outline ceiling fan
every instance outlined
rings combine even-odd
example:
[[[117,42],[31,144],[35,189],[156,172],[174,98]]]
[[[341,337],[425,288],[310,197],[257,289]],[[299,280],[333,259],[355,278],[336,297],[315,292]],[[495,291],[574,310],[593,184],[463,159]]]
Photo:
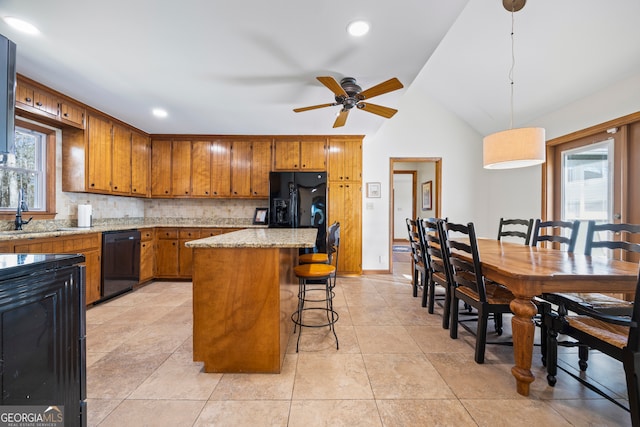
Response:
[[[301,112],[321,108],[339,105],[343,106],[333,126],[334,128],[344,126],[348,116],[349,111],[354,107],[387,118],[391,118],[398,110],[370,103],[365,101],[373,97],[397,90],[404,87],[397,78],[392,78],[388,80],[363,91],[361,87],[356,83],[356,79],[351,77],[345,77],[338,83],[332,76],[321,76],[316,79],[334,93],[336,102],[293,109],[294,112]]]

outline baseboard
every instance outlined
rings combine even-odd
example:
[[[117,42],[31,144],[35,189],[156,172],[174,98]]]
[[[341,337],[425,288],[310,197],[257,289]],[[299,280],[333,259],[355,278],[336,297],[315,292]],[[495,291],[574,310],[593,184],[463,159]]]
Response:
[[[383,274],[388,274],[393,273],[389,270],[363,270],[362,274],[364,275]]]

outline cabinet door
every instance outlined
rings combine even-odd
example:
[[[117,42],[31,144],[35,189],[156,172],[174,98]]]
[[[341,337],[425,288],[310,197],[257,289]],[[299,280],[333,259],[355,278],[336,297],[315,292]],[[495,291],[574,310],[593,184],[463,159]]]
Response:
[[[159,239],[157,240],[156,255],[156,275],[159,277],[178,277],[178,257],[179,251],[177,238],[173,239]]]
[[[130,194],[131,184],[131,175],[132,171],[131,164],[131,156],[132,152],[131,145],[131,132],[129,129],[117,124],[113,124],[113,139],[112,143],[113,151],[112,178],[112,182],[111,189],[112,193],[121,194]]]
[[[192,196],[198,196],[209,197],[211,193],[211,141],[192,141],[192,167],[191,171],[192,191]]]
[[[33,88],[22,83],[18,81],[16,85],[16,97],[15,101],[16,103],[16,107],[33,107],[34,92]]]
[[[62,121],[76,126],[82,128],[84,127],[84,119],[85,113],[83,108],[74,104],[65,101],[60,104],[60,118]]]
[[[191,141],[173,141],[172,146],[172,174],[172,184],[171,188],[173,196],[189,196],[191,193]]]
[[[171,141],[167,140],[151,140],[151,196],[162,196],[167,197],[171,196]]]
[[[211,191],[213,196],[222,197],[229,196],[231,193],[231,141],[215,140],[211,142],[211,164],[212,186]]]
[[[269,173],[271,169],[271,141],[266,140],[264,141],[253,141],[252,145],[251,172],[251,195],[254,197],[269,197]]]
[[[284,140],[276,140],[274,144],[274,170],[298,170],[300,167],[300,141]]]
[[[110,121],[101,117],[89,115],[88,120],[88,187],[89,191],[107,192],[111,192],[112,150],[112,127]]]
[[[149,180],[150,158],[150,143],[149,138],[135,131],[132,134],[131,148],[132,146],[131,159],[131,194],[138,196],[148,196],[149,192]]]
[[[154,255],[153,240],[145,240],[140,243],[140,268],[139,283],[143,283],[147,281],[152,279],[154,275]]]
[[[200,237],[200,231],[197,229],[181,229],[179,232],[179,271],[178,273],[181,278],[192,278],[193,249],[185,247],[186,242],[199,239]]]
[[[234,141],[232,145],[231,172],[232,196],[236,196],[247,197],[251,195],[251,184],[250,180],[251,174],[251,170],[250,166],[251,162],[251,141]]]
[[[101,255],[99,250],[91,251],[84,252],[86,269],[86,304],[88,305],[100,299],[101,275]]]
[[[362,248],[361,225],[361,216],[362,204],[361,187],[360,183],[329,182],[329,219],[328,224],[338,221],[341,227],[340,234],[340,244],[338,258],[338,272],[342,274],[361,274],[361,268]]]
[[[315,170],[322,171],[326,170],[326,141],[322,139],[320,140],[305,140],[300,142],[300,170]]]
[[[34,91],[34,108],[47,115],[57,118],[59,115],[59,106],[57,98],[54,95],[47,92],[36,89]]]
[[[331,181],[361,181],[362,158],[361,139],[349,139],[335,140],[331,139],[329,143],[328,168],[328,179]]]

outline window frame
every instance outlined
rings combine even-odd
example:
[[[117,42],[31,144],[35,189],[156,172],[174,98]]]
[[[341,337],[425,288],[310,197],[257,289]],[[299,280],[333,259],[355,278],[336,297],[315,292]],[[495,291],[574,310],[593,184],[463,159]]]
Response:
[[[46,181],[44,189],[46,193],[44,203],[45,203],[44,210],[40,211],[30,211],[24,215],[36,219],[54,219],[56,214],[56,130],[30,121],[23,120],[16,116],[15,124],[20,127],[39,132],[45,135],[45,146],[46,156],[45,169]],[[15,212],[5,211],[0,211],[0,220],[11,220],[15,219]]]

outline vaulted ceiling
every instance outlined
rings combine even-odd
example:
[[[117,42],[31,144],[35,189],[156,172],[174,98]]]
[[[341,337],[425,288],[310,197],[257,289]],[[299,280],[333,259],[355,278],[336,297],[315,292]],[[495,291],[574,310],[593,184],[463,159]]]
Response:
[[[392,2],[361,0],[339,1],[259,0],[184,0],[180,1],[114,0],[103,2],[92,0],[2,0],[0,16],[14,16],[31,22],[41,30],[38,36],[23,35],[0,20],[0,32],[18,44],[18,72],[150,133],[274,134],[374,134],[387,119],[362,111],[352,111],[344,127],[331,129],[339,106],[294,114],[293,108],[333,102],[333,94],[316,80],[315,76],[354,77],[364,89],[396,76],[406,88],[374,98],[374,103],[400,109],[402,95],[413,85],[462,118],[482,134],[509,126],[509,70],[511,66],[511,16],[498,0],[399,0]],[[514,126],[521,124],[640,73],[640,2],[636,0],[535,0],[515,14]],[[367,20],[372,27],[368,35],[357,39],[347,34],[346,25],[357,18]],[[150,114],[153,107],[166,108],[170,116],[160,120]]]

